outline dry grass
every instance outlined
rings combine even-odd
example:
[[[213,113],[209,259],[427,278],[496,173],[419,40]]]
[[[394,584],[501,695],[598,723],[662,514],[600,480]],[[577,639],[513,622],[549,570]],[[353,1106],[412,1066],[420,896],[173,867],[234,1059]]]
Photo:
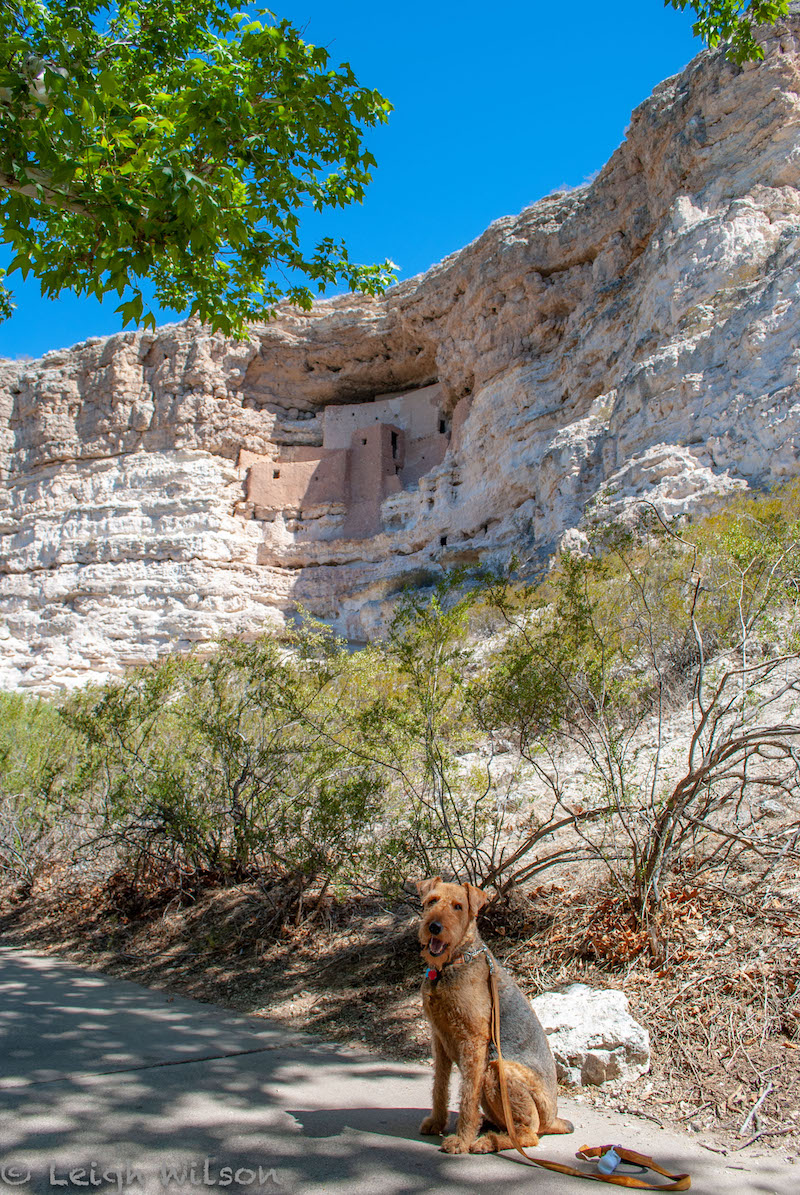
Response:
[[[577,980],[598,987],[620,987],[629,998],[633,1015],[651,1030],[652,1064],[650,1076],[616,1095],[614,1104],[713,1135],[723,1148],[736,1149],[753,1139],[795,1150],[800,1142],[800,955],[800,919],[796,905],[774,899],[762,905],[709,885],[674,886],[666,895],[661,922],[649,931],[640,929],[621,900],[546,888],[534,893],[532,903],[542,917],[536,950],[532,941],[517,943],[506,956],[529,990],[542,990]],[[754,1117],[746,1119],[761,1098]]]
[[[767,900],[737,895],[709,883],[675,884],[666,896],[659,924],[640,930],[622,901],[589,883],[572,892],[557,884],[538,888],[493,911],[482,928],[487,940],[530,995],[572,981],[624,990],[634,1016],[651,1030],[652,1073],[626,1089],[584,1091],[587,1098],[696,1131],[713,1150],[736,1151],[757,1142],[795,1156],[800,1150],[800,917],[796,903],[778,896]],[[338,1041],[356,1040],[396,1059],[427,1059],[429,1043],[417,993],[421,971],[412,904],[391,908],[374,900],[352,900],[342,906],[326,896],[301,899],[296,885],[262,879],[227,888],[215,886],[213,875],[157,877],[131,886],[122,875],[94,888],[79,884],[69,873],[51,874],[24,897],[8,888],[2,896],[0,930],[4,942],[55,951],[110,973],[259,1015]]]

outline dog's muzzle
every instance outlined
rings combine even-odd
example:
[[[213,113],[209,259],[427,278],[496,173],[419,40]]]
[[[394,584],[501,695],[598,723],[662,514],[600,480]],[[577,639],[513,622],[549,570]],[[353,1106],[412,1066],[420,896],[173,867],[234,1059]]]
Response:
[[[435,957],[443,953],[446,948],[446,942],[439,936],[442,931],[442,924],[437,921],[433,921],[427,927],[431,935],[427,948],[428,952]]]

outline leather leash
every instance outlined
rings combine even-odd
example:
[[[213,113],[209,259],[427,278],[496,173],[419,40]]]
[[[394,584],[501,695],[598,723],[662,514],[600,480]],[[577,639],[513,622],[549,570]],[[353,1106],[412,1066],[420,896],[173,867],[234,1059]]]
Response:
[[[498,1074],[502,1108],[508,1134],[516,1150],[527,1161],[537,1166],[561,1173],[593,1181],[603,1182],[631,1188],[655,1191],[685,1191],[691,1188],[691,1177],[687,1174],[674,1175],[661,1167],[651,1158],[619,1146],[582,1147],[577,1153],[576,1157],[586,1160],[600,1157],[613,1149],[620,1160],[649,1169],[671,1180],[665,1184],[653,1184],[628,1175],[600,1174],[588,1173],[560,1163],[532,1157],[526,1153],[515,1130],[510,1107],[505,1067],[500,1044],[499,996],[493,961],[487,950],[491,1002],[491,1037],[497,1053]]]

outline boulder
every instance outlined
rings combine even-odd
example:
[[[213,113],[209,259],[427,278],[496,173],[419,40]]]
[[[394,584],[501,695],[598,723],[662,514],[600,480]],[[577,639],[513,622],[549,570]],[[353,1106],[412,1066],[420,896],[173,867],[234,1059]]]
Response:
[[[597,1085],[610,1081],[631,1082],[648,1071],[650,1064],[650,1043],[648,1031],[631,1017],[627,996],[620,990],[597,990],[583,984],[573,984],[561,990],[544,993],[532,1001],[532,1005],[547,1035],[555,1058],[558,1077],[561,1081],[580,1086],[592,1084]]]

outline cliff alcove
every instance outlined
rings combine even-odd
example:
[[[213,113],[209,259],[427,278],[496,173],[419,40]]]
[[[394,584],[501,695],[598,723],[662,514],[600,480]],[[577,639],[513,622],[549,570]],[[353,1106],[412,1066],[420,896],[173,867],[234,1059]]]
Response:
[[[287,309],[241,344],[190,323],[87,341],[34,362],[0,362],[0,686],[48,692],[102,678],[167,651],[208,643],[221,631],[256,633],[301,603],[351,639],[366,639],[384,625],[394,595],[406,581],[463,561],[498,563],[515,554],[532,569],[590,520],[623,513],[646,496],[666,514],[705,509],[721,494],[778,481],[797,474],[799,425],[797,304],[800,273],[800,19],[794,15],[764,34],[765,61],[736,68],[719,52],[704,52],[636,109],[625,140],[592,184],[544,198],[517,216],[500,219],[471,245],[377,299],[347,296],[319,302],[309,314]]]

